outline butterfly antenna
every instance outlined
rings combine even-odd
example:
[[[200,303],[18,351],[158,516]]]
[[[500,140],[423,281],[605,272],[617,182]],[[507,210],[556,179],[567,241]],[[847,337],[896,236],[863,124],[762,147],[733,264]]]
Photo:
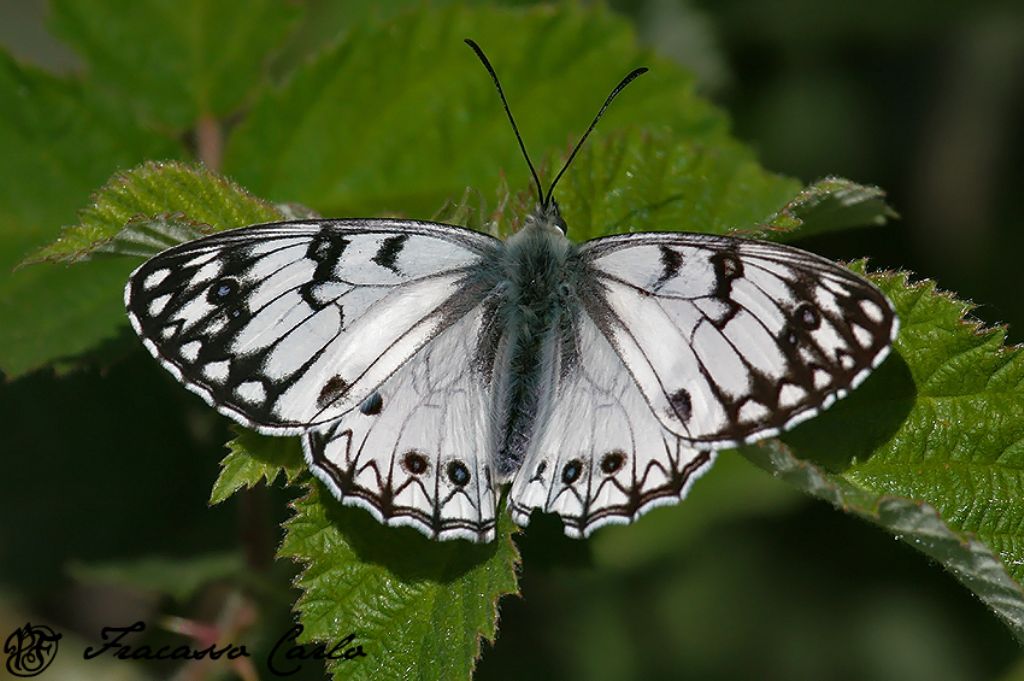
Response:
[[[526,148],[508,104],[501,85],[494,69],[479,45],[471,39],[466,38],[464,42],[472,48],[490,75],[498,92],[505,111],[510,122],[522,153],[530,170],[537,188],[538,201],[541,205],[545,205],[542,185],[534,166],[527,152]]]
[[[551,184],[546,195],[541,203],[545,206],[551,201],[555,187],[572,162],[587,138],[607,109],[620,92],[636,78],[650,70],[645,67],[640,67],[632,71],[624,77],[608,96],[586,131],[582,136],[573,149],[567,160]]]

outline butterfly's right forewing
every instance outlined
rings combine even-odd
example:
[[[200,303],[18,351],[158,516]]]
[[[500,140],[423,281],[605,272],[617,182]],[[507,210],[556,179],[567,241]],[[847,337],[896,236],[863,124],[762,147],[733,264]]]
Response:
[[[130,278],[124,295],[131,322],[149,350],[176,377],[226,415],[259,431],[277,434],[296,433],[333,420],[352,410],[424,345],[473,307],[487,293],[479,275],[499,242],[479,233],[437,224],[394,220],[319,220],[264,225],[225,232],[177,246],[145,262]]]

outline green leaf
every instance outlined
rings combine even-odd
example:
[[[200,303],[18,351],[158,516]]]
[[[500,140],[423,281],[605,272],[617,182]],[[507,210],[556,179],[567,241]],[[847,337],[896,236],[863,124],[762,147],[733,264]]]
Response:
[[[1020,348],[1004,346],[1005,329],[986,329],[963,318],[970,306],[936,290],[931,281],[912,284],[898,274],[882,274],[872,277],[895,304],[902,326],[893,354],[858,390],[827,412],[782,437],[788,447],[746,448],[745,454],[761,466],[848,511],[867,517],[941,563],[1008,623],[1018,638],[1024,642],[1024,504],[1024,374],[1024,354]]]
[[[726,138],[725,117],[693,94],[692,79],[677,67],[639,52],[630,24],[606,11],[569,6],[517,9],[458,6],[430,12],[408,13],[384,25],[358,28],[307,67],[297,70],[286,86],[256,100],[248,118],[233,132],[225,152],[225,169],[252,191],[275,200],[297,200],[330,215],[357,215],[399,210],[424,217],[470,185],[490,196],[504,171],[514,178],[513,186],[526,186],[528,174],[489,77],[461,38],[473,37],[493,59],[528,145],[540,159],[554,151],[561,152],[581,133],[616,80],[641,62],[653,70],[638,80],[613,105],[599,128],[605,134],[629,124],[667,125],[678,134],[710,145]]]
[[[618,233],[644,231],[688,231],[720,234],[753,227],[796,195],[800,188],[799,182],[765,171],[754,159],[749,149],[731,140],[719,140],[713,145],[693,141],[690,136],[665,127],[638,127],[606,135],[583,149],[557,193],[563,215],[569,225],[569,234],[576,240]]]
[[[577,242],[611,234],[644,231],[686,231],[723,234],[753,230],[765,224],[766,217],[792,204],[801,195],[799,182],[763,170],[746,147],[724,139],[712,147],[693,143],[688,136],[666,127],[631,126],[592,138],[581,151],[555,193],[571,239]],[[510,197],[498,185],[496,208],[483,223],[494,222],[489,231],[506,236],[517,231],[536,204],[535,194],[527,188]],[[469,194],[477,202],[484,202],[481,193]],[[488,213],[485,206],[474,211],[478,216]],[[459,220],[444,216],[447,221],[462,224]]]
[[[898,217],[897,213],[885,203],[885,193],[879,187],[859,185],[843,178],[831,177],[818,181],[803,190],[766,223],[763,228],[744,235],[753,238],[764,238],[784,241],[793,237],[801,238],[858,227],[883,225],[890,219]]]
[[[827,501],[849,513],[855,514],[879,525],[941,564],[969,589],[976,594],[1008,624],[1018,640],[1024,642],[1024,589],[1010,574],[997,553],[972,533],[959,528],[944,519],[938,510],[926,501],[891,495],[881,489],[865,489],[850,483],[843,476],[831,474],[809,462],[796,458],[790,449],[778,442],[756,448],[746,448],[743,453],[753,462],[806,492]]]
[[[200,588],[213,581],[235,578],[245,570],[245,561],[239,553],[216,553],[182,558],[151,557],[127,561],[104,563],[72,563],[68,568],[71,576],[82,583],[109,584],[169,595],[180,602],[187,600],[196,594]]]
[[[286,533],[278,555],[301,561],[306,567],[295,583],[304,591],[297,604],[306,641],[335,642],[353,632],[357,644],[362,645],[367,657],[333,664],[335,679],[469,679],[480,653],[480,639],[495,640],[499,597],[517,592],[516,573],[519,557],[512,539],[512,522],[506,512],[500,512],[496,540],[487,544],[472,544],[460,540],[440,542],[430,540],[410,528],[392,528],[381,525],[364,510],[344,507],[316,484],[307,495],[294,503],[295,514],[286,524]]]
[[[125,226],[112,237],[84,243],[80,248],[74,249],[71,237],[66,241],[59,241],[41,249],[22,264],[38,264],[44,262],[61,262],[72,264],[104,256],[129,256],[139,258],[149,258],[172,246],[194,240],[213,233],[213,229],[208,225],[193,222],[182,214],[148,217],[138,216],[131,218]]]
[[[298,438],[268,437],[238,428],[238,437],[227,443],[228,455],[220,462],[221,470],[211,492],[210,504],[220,504],[241,488],[251,488],[262,482],[272,485],[283,472],[288,485],[295,481],[306,469]]]
[[[46,261],[78,262],[119,238],[130,242],[132,238],[145,239],[147,231],[164,228],[155,238],[174,236],[173,229],[181,229],[185,236],[200,226],[207,226],[213,231],[282,219],[282,211],[270,204],[253,196],[237,185],[202,166],[173,162],[149,162],[115,176],[94,196],[92,204],[80,212],[78,224],[64,230],[59,239],[35,253],[27,263]]]
[[[305,11],[298,25],[274,59],[271,68],[274,74],[287,74],[317,54],[334,45],[347,32],[358,26],[379,23],[411,10],[426,6],[434,9],[442,5],[461,1],[464,5],[467,0],[432,0],[428,6],[421,0],[389,0],[383,3],[378,0],[347,0],[343,3],[318,1],[306,3]],[[471,0],[478,2],[493,2],[493,0]]]
[[[167,157],[177,155],[177,145],[146,130],[115,105],[75,81],[60,79],[15,63],[0,52],[0,91],[6,94],[0,111],[0,216],[0,352],[0,370],[13,378],[58,357],[81,353],[107,337],[123,317],[119,291],[130,268],[122,262],[91,263],[75,270],[52,268],[27,268],[10,273],[31,249],[53,238],[62,224],[68,224],[93,191],[117,170],[151,157]]]
[[[53,26],[81,55],[88,64],[93,81],[99,86],[111,89],[118,98],[147,120],[179,130],[189,128],[204,116],[223,116],[240,108],[264,80],[269,51],[283,42],[301,12],[298,4],[273,0],[134,0],[130,2],[99,3],[86,0],[55,0],[51,3]]]

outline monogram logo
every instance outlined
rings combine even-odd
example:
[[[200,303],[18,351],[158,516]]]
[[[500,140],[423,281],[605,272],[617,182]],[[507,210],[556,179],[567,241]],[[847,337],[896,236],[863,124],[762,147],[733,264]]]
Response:
[[[56,633],[49,627],[42,625],[33,625],[27,623],[22,627],[17,629],[8,636],[4,644],[3,651],[7,655],[6,670],[15,677],[33,677],[44,671],[55,657],[62,634]]]

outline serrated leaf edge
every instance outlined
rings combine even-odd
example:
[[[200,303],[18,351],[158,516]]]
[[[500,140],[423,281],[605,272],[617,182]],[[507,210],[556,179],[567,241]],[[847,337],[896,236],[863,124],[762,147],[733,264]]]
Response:
[[[97,249],[113,241],[117,237],[117,232],[93,242],[86,246],[65,254],[53,254],[65,240],[70,231],[79,227],[90,211],[98,210],[106,193],[127,187],[136,175],[144,173],[157,173],[169,171],[175,171],[207,176],[221,187],[236,191],[244,198],[266,207],[270,210],[280,212],[279,208],[270,202],[253,194],[249,190],[217,172],[211,170],[200,163],[192,163],[174,160],[150,160],[128,169],[118,171],[105,183],[91,194],[85,206],[77,211],[79,219],[75,224],[62,226],[60,235],[53,241],[41,247],[22,260],[15,268],[44,263],[62,263],[71,264],[80,261]],[[130,217],[122,228],[141,221],[166,217],[175,219],[180,215],[191,225],[198,227],[206,224],[189,218],[181,211],[152,214],[138,213]]]
[[[948,525],[939,512],[929,502],[888,494],[876,495],[849,482],[850,491],[829,480],[821,468],[809,461],[796,457],[791,448],[776,439],[744,450],[744,456],[763,467],[751,450],[767,453],[770,473],[847,513],[858,515],[885,529],[895,529],[897,538],[916,548],[938,562],[969,590],[981,600],[1006,623],[1017,640],[1024,644],[1024,587],[1011,576],[1001,558],[971,532],[957,530]],[[975,565],[974,572],[968,572],[958,565],[943,562],[922,546],[923,537],[943,541],[955,541],[972,556],[972,562],[982,561],[984,565]],[[912,527],[904,526],[902,531],[882,521],[886,507],[913,505],[922,514],[920,519],[937,523],[931,534],[913,533],[921,524]],[[986,583],[994,587],[999,594],[982,594],[974,585]],[[848,496],[854,492],[871,497],[869,503],[859,503]],[[787,479],[803,475],[807,483]]]

